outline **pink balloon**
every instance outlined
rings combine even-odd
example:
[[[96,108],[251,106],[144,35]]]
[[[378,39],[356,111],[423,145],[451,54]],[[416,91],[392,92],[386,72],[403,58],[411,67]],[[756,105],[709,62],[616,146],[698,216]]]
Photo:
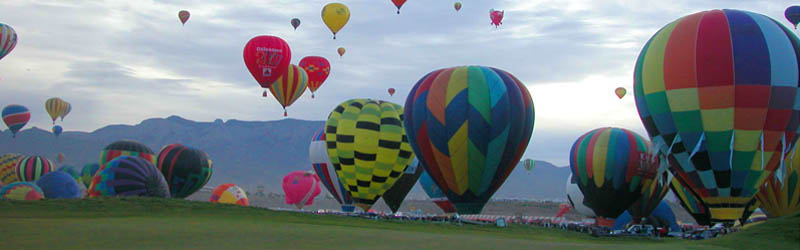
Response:
[[[294,171],[283,177],[283,189],[285,193],[285,200],[287,204],[294,205],[299,209],[305,206],[313,204],[314,198],[321,193],[320,183],[321,181],[317,175],[309,171]]]
[[[501,11],[492,9],[491,8],[490,13],[491,24],[496,26],[496,27],[502,24],[502,20],[504,15],[504,11]]]

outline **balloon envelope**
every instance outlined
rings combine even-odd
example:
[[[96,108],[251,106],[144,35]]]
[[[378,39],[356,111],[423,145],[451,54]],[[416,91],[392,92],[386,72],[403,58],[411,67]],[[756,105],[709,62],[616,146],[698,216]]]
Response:
[[[525,159],[523,162],[523,166],[527,171],[531,171],[534,167],[535,165],[535,161],[531,159]]]
[[[324,129],[320,129],[312,138],[312,140],[309,146],[309,156],[314,170],[322,183],[330,193],[342,206],[343,211],[347,211],[352,212],[354,208],[353,204],[353,200],[350,194],[340,181],[333,164],[330,163],[330,159],[328,155],[326,143],[326,135]]]
[[[19,160],[16,167],[17,179],[24,182],[31,182],[36,180],[45,174],[55,171],[54,170],[55,163],[54,165],[50,160],[40,156],[28,156]]]
[[[30,119],[30,113],[28,109],[24,106],[18,105],[7,105],[2,111],[2,117],[4,122],[12,133],[13,137],[20,130],[25,126]]]
[[[428,196],[429,196],[436,205],[446,213],[454,213],[455,209],[454,205],[448,200],[444,193],[437,185],[424,169],[419,181],[420,185]]]
[[[43,192],[35,183],[31,182],[15,182],[0,188],[0,198],[4,199],[17,200],[25,200],[29,201],[40,200],[44,198]]]
[[[291,51],[288,44],[281,38],[274,36],[261,35],[255,37],[248,41],[244,48],[243,55],[244,61],[249,71],[262,88],[269,88],[277,79],[285,74],[291,59]]]
[[[18,154],[11,153],[0,156],[0,182],[7,184],[13,183],[19,181],[16,173],[16,169],[17,163],[25,156]]]
[[[329,3],[323,7],[321,14],[323,20],[327,27],[330,29],[334,36],[332,37],[335,39],[338,32],[346,25],[349,20],[350,14],[349,8],[345,5],[341,3]]]
[[[292,18],[294,19],[291,19],[291,24],[295,30],[299,27],[301,23],[300,19],[296,18]]]
[[[243,206],[249,206],[249,201],[245,191],[239,187],[235,185],[230,183],[226,183],[218,186],[213,190],[209,202],[214,203],[233,204]]]
[[[778,217],[792,214],[796,212],[800,211],[800,147],[795,147],[785,158],[783,168],[779,168],[764,184],[759,190],[756,196],[760,203],[763,211],[770,217]]]
[[[667,227],[670,232],[677,232],[681,231],[680,227],[672,210],[666,202],[660,202],[649,215],[645,217],[646,224],[656,227]],[[627,229],[627,226],[636,222],[629,212],[630,211],[626,211],[616,219],[612,230],[620,230]]]
[[[81,198],[81,190],[77,181],[72,176],[67,173],[59,171],[55,171],[44,175],[36,181],[36,185],[43,191],[45,198],[52,199],[77,199]]]
[[[308,87],[312,94],[312,98],[314,97],[314,93],[326,80],[330,73],[331,67],[329,61],[323,57],[317,56],[306,56],[299,62],[298,66],[304,69],[307,74],[308,78]]]
[[[315,197],[321,192],[320,183],[320,179],[315,174],[308,171],[294,171],[291,172],[283,178],[282,185],[285,195],[285,203],[291,205],[295,205],[298,209],[302,209],[305,206],[312,205]]]
[[[190,16],[190,12],[186,10],[180,10],[178,14],[179,19],[181,22],[181,23],[185,25],[185,23],[189,20]]]
[[[454,8],[456,11],[460,11],[460,10],[462,6],[461,2],[455,2],[454,4]]]
[[[122,141],[117,141],[105,147],[103,151],[101,151],[99,163],[101,169],[105,167],[106,163],[118,157],[123,156],[133,156],[138,157],[150,162],[154,165],[156,165],[156,157],[151,149],[143,144],[135,141],[129,140],[120,140]]]
[[[89,187],[91,183],[92,179],[96,173],[100,168],[100,165],[97,163],[92,163],[84,165],[81,171],[81,180],[83,184],[87,187]]]
[[[484,205],[503,183],[518,163],[533,133],[534,111],[533,102],[526,87],[510,73],[498,69],[481,66],[462,66],[433,71],[418,81],[407,97],[405,108],[405,125],[411,145],[428,173],[455,206],[459,214],[471,214],[480,213]]]
[[[619,87],[615,89],[615,93],[618,98],[621,99],[624,97],[627,91],[626,89],[622,87]]]
[[[109,162],[94,176],[87,192],[90,197],[96,197],[105,196],[109,197],[122,196],[142,196],[166,198],[170,197],[169,186],[161,173],[151,162],[141,158],[133,156],[120,156]]]
[[[184,198],[189,196],[204,186],[208,181],[212,174],[212,161],[206,153],[200,150],[179,144],[171,144],[163,147],[158,156],[157,166],[163,175],[169,186],[171,196],[175,198]]]
[[[81,180],[81,176],[77,168],[73,166],[67,165],[61,165],[63,166],[57,168],[56,171],[57,172],[61,172],[65,173],[69,175],[78,182],[82,181]]]
[[[402,203],[415,184],[416,184],[423,171],[423,167],[419,165],[419,161],[415,158],[410,165],[408,165],[400,178],[396,181],[394,185],[383,194],[383,199],[384,201],[393,213],[397,213]]]
[[[490,16],[491,24],[496,26],[496,27],[502,24],[502,20],[504,15],[504,11],[502,11],[491,9],[490,12]]]
[[[799,124],[795,118],[800,109],[800,105],[797,101],[800,50],[796,36],[785,27],[767,16],[745,11],[726,9],[700,12],[680,18],[664,27],[651,38],[639,55],[634,74],[634,95],[641,120],[654,144],[674,162],[673,175],[686,183],[709,207],[713,221],[732,221],[741,218],[745,208],[770,174],[777,168],[788,150],[794,147]]]
[[[407,0],[391,0],[393,3],[397,8],[397,14],[400,14],[400,9],[402,6],[406,1]]]
[[[393,96],[393,94],[394,94],[396,90],[394,88],[390,88],[386,91],[391,95],[389,96]]]
[[[337,49],[337,53],[341,56],[340,57],[344,55],[346,51],[346,49],[342,47],[340,47]]]
[[[797,26],[799,22],[800,24],[800,6],[789,6],[785,11],[785,16],[788,21],[793,24],[796,29]],[[1,56],[0,56],[1,59],[3,57]]]
[[[307,88],[308,80],[308,75],[304,69],[294,64],[290,64],[285,74],[277,79],[269,88],[270,91],[277,101],[281,104],[284,109],[284,116],[287,116],[285,109],[296,101],[304,93]]]
[[[52,127],[52,131],[55,136],[57,137],[63,132],[63,128],[59,125],[56,125]]]
[[[587,217],[594,217],[596,216],[594,212],[591,208],[587,207],[584,203],[584,197],[580,189],[577,184],[577,180],[571,173],[567,180],[566,189],[567,193],[567,197],[572,207],[576,211],[580,214]]]
[[[54,123],[56,119],[66,112],[67,107],[66,102],[59,98],[53,97],[55,98],[50,98],[45,101],[45,109],[50,116],[53,122]]]
[[[17,34],[14,29],[10,26],[2,23],[0,23],[0,60],[6,56],[15,48],[17,41]]]

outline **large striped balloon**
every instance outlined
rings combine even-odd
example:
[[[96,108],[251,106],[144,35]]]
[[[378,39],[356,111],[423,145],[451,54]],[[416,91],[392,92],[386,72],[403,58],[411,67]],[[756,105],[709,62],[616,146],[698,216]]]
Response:
[[[312,98],[314,98],[314,94],[317,89],[323,84],[329,75],[331,70],[331,67],[329,62],[326,58],[318,56],[306,56],[299,62],[299,66],[305,70],[309,78],[308,83],[308,87],[312,94]]]
[[[764,184],[755,197],[760,201],[762,210],[770,217],[778,217],[791,214],[800,211],[800,147],[795,147],[786,157],[783,168],[779,168]]]
[[[639,115],[654,144],[676,162],[674,176],[683,180],[708,205],[713,221],[731,221],[741,218],[744,209],[770,174],[779,166],[786,153],[794,145],[800,123],[800,99],[798,91],[799,76],[800,40],[788,29],[769,17],[751,12],[725,9],[699,12],[679,19],[665,26],[650,39],[639,55],[634,74],[634,92]]]
[[[449,201],[444,193],[433,180],[427,172],[423,170],[423,172],[419,179],[420,185],[428,196],[443,212],[448,213],[454,213],[455,209],[454,205]]]
[[[171,144],[163,147],[158,156],[158,167],[169,184],[171,197],[184,198],[189,196],[204,186],[208,181],[212,174],[212,161],[206,153],[200,150],[179,144]]]
[[[99,163],[100,165],[100,169],[103,169],[108,162],[118,157],[123,156],[135,156],[141,158],[150,162],[154,165],[156,165],[156,157],[151,149],[143,144],[135,141],[127,140],[121,140],[108,145],[101,151]]]
[[[342,211],[347,212],[353,212],[354,210],[353,201],[351,196],[340,181],[332,163],[331,165],[328,155],[325,137],[326,135],[324,129],[320,129],[312,138],[309,148],[309,157],[313,168],[323,185],[329,192],[341,205]]]
[[[12,137],[15,137],[18,131],[22,129],[27,123],[30,119],[30,113],[27,107],[20,105],[11,104],[5,107],[2,111],[2,118],[4,122],[12,133]]]
[[[35,183],[31,182],[16,182],[11,184],[7,185],[0,189],[0,198],[4,199],[17,200],[22,200],[31,201],[40,200],[44,198],[44,193]]]
[[[340,179],[353,198],[356,205],[367,211],[400,177],[406,168],[414,158],[403,127],[403,109],[400,105],[388,102],[368,99],[351,99],[340,104],[331,112],[326,123],[326,139],[329,157]]]
[[[94,176],[88,190],[87,190],[89,197],[95,197],[106,196],[110,197],[121,196],[144,196],[165,198],[170,197],[169,186],[161,173],[151,162],[135,156],[120,156],[109,162]]]
[[[45,101],[45,109],[50,116],[54,124],[56,119],[61,116],[66,112],[67,106],[66,102],[61,99],[62,98],[52,97],[54,98],[50,98]]]
[[[405,123],[410,143],[431,177],[443,191],[461,214],[471,214],[480,213],[484,205],[503,183],[519,162],[531,138],[534,120],[534,107],[530,94],[525,86],[511,74],[502,70],[483,66],[462,66],[433,71],[418,81],[406,98]]]
[[[97,163],[92,163],[84,165],[81,171],[81,182],[87,187],[89,187],[94,176],[99,169],[100,167],[101,166]]]
[[[15,48],[17,41],[17,35],[14,29],[10,25],[0,23],[0,59],[4,58],[7,55]]]
[[[28,156],[19,160],[16,167],[17,180],[25,182],[31,182],[36,180],[43,175],[54,171],[54,163],[44,157],[38,156]]]
[[[284,116],[287,116],[285,109],[296,101],[304,92],[307,88],[308,80],[308,75],[304,69],[294,64],[290,64],[285,74],[278,78],[273,84],[269,86],[270,91],[277,101],[281,104],[285,111]]]
[[[4,155],[0,156],[0,182],[7,184],[11,184],[20,180],[17,178],[16,169],[17,164],[24,156],[14,153],[4,154]]]
[[[579,137],[573,145],[570,151],[570,166],[572,173],[577,178],[577,184],[584,196],[584,204],[593,210],[598,217],[612,219],[618,217],[640,197],[644,179],[649,175],[651,179],[658,167],[657,158],[653,157],[650,142],[641,136],[627,129],[606,127],[593,130]]]

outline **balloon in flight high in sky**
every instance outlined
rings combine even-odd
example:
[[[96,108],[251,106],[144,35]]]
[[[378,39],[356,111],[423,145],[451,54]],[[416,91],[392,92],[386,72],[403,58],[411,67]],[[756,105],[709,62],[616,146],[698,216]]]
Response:
[[[71,111],[71,104],[68,102],[64,101],[63,105],[65,105],[64,111],[62,112],[60,116],[59,115],[61,122]]]
[[[496,28],[500,25],[502,24],[502,20],[504,16],[504,11],[497,10],[491,9],[490,12],[490,16],[491,24],[496,26]]]
[[[15,31],[11,26],[1,23],[0,24],[0,59],[4,58],[7,55],[14,49],[17,43],[17,35]]]
[[[299,18],[292,18],[290,22],[293,27],[295,30],[300,26],[301,22]]]
[[[12,137],[15,137],[18,131],[22,129],[28,122],[30,119],[30,112],[27,107],[20,105],[13,104],[7,106],[3,108],[2,113],[2,118],[4,122],[12,133]]]
[[[336,34],[346,25],[349,20],[350,16],[350,12],[348,7],[341,3],[329,3],[323,7],[321,14],[323,21],[333,34],[333,39],[336,39]]]
[[[713,222],[731,222],[740,218],[759,189],[794,146],[799,124],[794,117],[800,110],[800,105],[797,101],[800,49],[797,38],[792,31],[769,17],[748,11],[726,9],[700,12],[683,17],[667,25],[652,36],[640,53],[634,72],[634,95],[640,118],[654,145],[670,158],[672,172],[707,205]]]
[[[244,61],[249,71],[262,88],[268,88],[280,77],[284,74],[289,66],[291,58],[291,51],[289,45],[280,37],[263,35],[254,37],[245,45],[243,53]]]
[[[615,89],[615,93],[618,98],[621,99],[624,97],[627,91],[626,89],[622,87],[619,87]]]
[[[63,128],[60,125],[56,125],[52,127],[52,133],[57,137],[63,132]]]
[[[798,23],[800,23],[800,6],[789,6],[785,11],[785,16],[788,21],[794,25],[794,26],[796,30]],[[2,57],[1,55],[0,58]]]
[[[393,96],[393,94],[397,91],[393,88],[388,88],[387,92],[391,95],[389,96]]]
[[[407,0],[391,0],[393,3],[397,8],[397,14],[400,14],[400,9],[402,6],[406,1]]]
[[[54,98],[50,98],[45,101],[45,109],[50,116],[54,124],[56,119],[61,116],[66,112],[67,107],[66,102],[61,99],[62,98],[52,97]]]
[[[182,25],[186,25],[184,24],[189,20],[190,16],[190,12],[186,10],[180,10],[178,14],[179,20],[181,21]]]
[[[530,171],[534,168],[535,164],[535,161],[532,159],[525,159],[522,163],[523,166],[525,170]]]
[[[341,57],[345,54],[346,50],[344,47],[339,47],[337,50],[337,52],[340,56]]]
[[[287,116],[286,108],[296,101],[304,93],[307,88],[308,80],[308,75],[304,69],[294,64],[290,64],[284,75],[278,78],[269,88],[272,94],[275,98],[282,106],[284,110],[284,116]]]
[[[329,61],[323,57],[317,56],[307,56],[300,61],[298,66],[302,68],[306,71],[308,78],[308,87],[312,94],[312,98],[314,98],[314,94],[317,90],[325,81],[330,74],[331,68]]]
[[[454,4],[454,8],[457,12],[460,11],[460,10],[462,6],[461,2],[455,2]]]

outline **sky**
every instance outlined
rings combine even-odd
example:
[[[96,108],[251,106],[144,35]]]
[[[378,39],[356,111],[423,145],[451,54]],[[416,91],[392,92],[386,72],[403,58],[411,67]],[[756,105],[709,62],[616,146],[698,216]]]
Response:
[[[137,124],[144,119],[174,115],[197,121],[230,120],[284,120],[281,105],[271,97],[263,98],[261,88],[246,69],[241,52],[249,39],[259,35],[278,35],[290,45],[294,65],[304,56],[324,56],[332,63],[331,75],[312,99],[308,91],[288,109],[289,118],[323,121],[336,105],[351,98],[374,98],[402,104],[413,85],[427,73],[441,68],[465,65],[481,65],[501,68],[517,76],[532,94],[536,111],[534,134],[524,157],[547,161],[560,166],[568,165],[569,149],[579,136],[595,128],[611,126],[626,128],[646,136],[634,104],[632,85],[634,64],[643,45],[658,29],[680,17],[704,10],[726,8],[746,10],[764,14],[789,26],[783,15],[784,8],[798,2],[785,0],[638,1],[524,0],[462,0],[463,8],[456,13],[452,0],[408,0],[398,15],[390,0],[340,0],[350,8],[351,18],[335,39],[319,17],[322,7],[330,1],[306,0],[176,0],[172,1],[76,0],[2,0],[0,4],[0,22],[14,27],[19,38],[16,48],[0,62],[0,105],[21,104],[30,108],[33,117],[26,127],[49,129],[52,123],[44,108],[44,100],[58,96],[72,104],[72,111],[61,125],[68,131],[92,131],[113,124]],[[498,29],[491,25],[488,13],[491,8],[505,11],[503,23]],[[182,26],[176,14],[183,9],[191,11],[191,19]],[[628,95],[619,100],[613,93],[616,87],[627,87]],[[296,31],[289,23],[295,16],[303,22]],[[335,50],[344,46],[348,51],[341,59]],[[390,86],[398,90],[393,97],[386,92]]]

